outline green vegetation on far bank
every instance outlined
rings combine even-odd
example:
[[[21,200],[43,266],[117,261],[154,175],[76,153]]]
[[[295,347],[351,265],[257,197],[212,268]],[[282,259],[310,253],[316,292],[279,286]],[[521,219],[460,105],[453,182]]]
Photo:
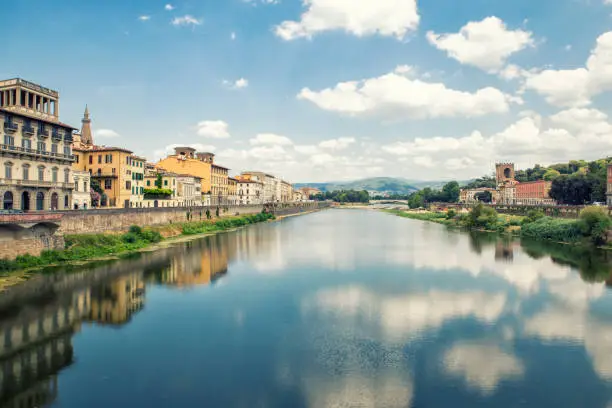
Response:
[[[40,256],[24,255],[19,256],[14,260],[0,259],[0,274],[19,270],[63,264],[75,261],[85,261],[137,251],[156,243],[160,242],[164,239],[158,231],[151,229],[143,229],[137,226],[132,226],[126,234],[82,234],[65,236],[65,249],[43,251]],[[193,235],[223,231],[269,220],[275,218],[273,214],[263,213],[242,216],[197,222],[190,222],[174,225],[180,229],[180,235]]]
[[[603,207],[586,207],[580,214],[579,219],[572,220],[548,217],[538,210],[532,210],[526,217],[498,214],[493,208],[478,204],[470,212],[458,214],[452,208],[447,212],[418,212],[395,210],[385,211],[393,214],[408,218],[435,222],[451,226],[473,230],[478,230],[502,233],[510,233],[534,240],[545,240],[568,243],[580,243],[601,246],[606,244],[608,231],[612,225],[612,221]]]

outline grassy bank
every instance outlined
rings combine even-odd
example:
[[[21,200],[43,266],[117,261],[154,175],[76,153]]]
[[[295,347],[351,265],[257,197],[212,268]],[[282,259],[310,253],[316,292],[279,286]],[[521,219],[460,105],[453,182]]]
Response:
[[[65,236],[66,246],[64,250],[55,250],[43,251],[40,256],[22,255],[13,260],[0,259],[0,274],[26,269],[64,264],[76,261],[85,261],[94,260],[116,255],[138,251],[165,240],[158,230],[150,229],[142,229],[137,226],[132,226],[126,234],[89,234],[69,235]],[[173,235],[192,235],[219,232],[273,219],[273,215],[264,213],[197,222],[174,224],[173,228],[178,228],[179,234]]]
[[[478,205],[468,213],[458,214],[452,209],[447,212],[417,212],[394,210],[389,210],[385,212],[408,218],[439,223],[454,227],[475,230],[517,235],[526,238],[534,240],[548,240],[557,242],[601,246],[606,244],[608,231],[612,225],[612,221],[608,215],[606,210],[600,207],[587,207],[581,213],[579,219],[573,220],[546,217],[541,211],[533,210],[526,217],[499,214],[491,207]]]

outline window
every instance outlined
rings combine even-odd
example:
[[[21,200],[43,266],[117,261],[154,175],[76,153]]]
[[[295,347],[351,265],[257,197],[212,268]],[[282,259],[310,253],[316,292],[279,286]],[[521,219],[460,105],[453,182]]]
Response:
[[[116,174],[116,169],[114,168],[112,168],[112,173],[113,175]]]
[[[98,155],[98,164],[101,164],[102,162],[102,156],[100,155]]]
[[[74,191],[77,192],[79,191],[79,185],[78,181],[75,181],[74,184]]]
[[[8,179],[12,179],[12,163],[8,162],[9,163],[5,163],[5,178]]]
[[[79,155],[75,155],[75,162],[78,163],[79,163]],[[69,152],[69,147],[68,150]],[[65,149],[66,151],[66,148]]]
[[[31,140],[29,139],[24,138],[23,140],[22,138],[22,147],[27,149],[31,149]]]
[[[98,168],[97,171],[97,175],[100,176],[101,176],[102,172],[100,168]]]
[[[126,190],[130,190],[131,188],[131,183],[130,181],[126,181],[125,184],[126,188],[125,186]]]
[[[69,208],[69,196],[67,195],[65,195],[64,200],[64,208]]]
[[[65,169],[64,172],[64,181],[65,183],[69,183],[70,177],[70,171],[69,169]]]
[[[38,180],[40,181],[44,181],[44,172],[45,168],[41,166],[41,167],[38,168]]]
[[[44,123],[40,122],[38,124],[38,133],[41,134],[45,132],[45,127]]]
[[[168,180],[164,180],[164,186],[168,186]]]
[[[93,162],[93,156],[90,155],[89,158],[89,164],[91,165]]]
[[[84,182],[83,180],[83,190],[84,192],[88,192],[88,187],[86,179]]]
[[[29,180],[29,165],[24,165],[22,168],[22,179],[25,180]]]
[[[8,191],[4,193],[3,200],[3,209],[6,210],[13,209],[13,196],[12,192]]]
[[[105,154],[105,163],[112,163],[112,156],[111,154],[107,154],[106,156]]]
[[[110,179],[106,179],[104,182],[104,188],[107,190],[112,189],[112,180]]]
[[[14,137],[9,135],[5,135],[4,138],[4,144],[10,146],[14,146]]]
[[[134,192],[134,187],[132,187],[131,189],[131,193],[133,196]]]
[[[65,146],[64,147],[64,154],[67,155],[71,155],[71,150],[69,145]],[[78,155],[76,158],[77,164],[78,162]]]
[[[56,143],[52,143],[51,150],[52,153],[58,153],[58,145]]]
[[[144,187],[140,187],[140,193],[141,195],[144,194]]]
[[[52,171],[52,180],[53,182],[57,182],[58,180],[58,170],[57,168],[53,168]]]
[[[126,164],[129,165],[130,165],[130,157],[128,157],[130,156],[126,157]]]
[[[37,150],[41,152],[44,152],[46,149],[46,145],[44,141],[38,141],[37,144]]]
[[[150,180],[146,180],[148,181],[146,183],[148,188],[150,185]]]

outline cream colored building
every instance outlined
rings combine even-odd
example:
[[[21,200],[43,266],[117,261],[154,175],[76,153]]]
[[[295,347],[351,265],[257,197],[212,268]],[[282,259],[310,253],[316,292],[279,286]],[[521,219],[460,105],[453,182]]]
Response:
[[[306,201],[303,194],[300,190],[294,190],[293,193],[293,202],[302,202]]]
[[[91,127],[91,120],[86,106],[80,134],[75,134],[73,138],[73,148],[75,159],[72,170],[89,172],[91,179],[99,185],[102,191],[101,207],[116,208],[134,208],[143,206],[144,190],[144,173],[146,160],[133,154],[130,150],[118,147],[94,145]]]
[[[198,177],[187,175],[177,175],[177,198],[181,206],[202,206],[201,179]]]
[[[73,209],[91,209],[91,197],[90,176],[89,172],[83,171],[73,171],[74,188],[73,192],[72,201],[72,205]]]
[[[21,79],[0,80],[0,126],[3,136],[0,146],[0,199],[2,203],[0,209],[9,210],[17,209],[25,211],[66,210],[72,207],[73,182],[71,172],[71,166],[74,159],[71,149],[72,135],[74,128],[59,121],[59,96],[58,92]]]
[[[238,182],[237,178],[233,177],[228,177],[228,195],[227,204],[230,205],[234,205],[238,204],[238,194],[237,196],[238,190],[238,185],[237,187]]]
[[[293,188],[291,184],[283,180],[280,180],[281,194],[280,192],[281,202],[287,203],[293,201]]]
[[[258,181],[262,183],[263,187],[263,204],[277,202],[280,200],[280,188],[278,184],[278,180],[275,176],[263,172],[251,171],[246,171],[241,173],[241,176],[246,177],[254,181]]]
[[[260,181],[252,179],[250,175],[243,175],[237,177],[237,194],[238,204],[243,205],[248,205],[253,204],[257,205],[263,203],[264,184]]]

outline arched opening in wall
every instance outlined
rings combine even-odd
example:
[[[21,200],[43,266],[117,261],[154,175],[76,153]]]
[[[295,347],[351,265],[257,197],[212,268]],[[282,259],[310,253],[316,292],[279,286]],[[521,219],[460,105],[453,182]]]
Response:
[[[64,200],[64,207],[65,209],[69,209],[69,196],[67,195],[65,195]]]
[[[8,191],[4,193],[3,198],[3,209],[5,210],[9,210],[13,209],[13,193],[9,191]]]
[[[37,211],[41,211],[44,210],[44,193],[40,192],[39,191],[36,195],[36,209]]]
[[[24,211],[29,211],[30,209],[30,196],[29,192],[25,191],[24,191],[21,196],[21,210]]]
[[[74,209],[77,210],[78,208],[78,202],[75,202],[74,205]]]
[[[51,197],[51,210],[57,210],[58,208],[58,201],[59,201],[57,193],[53,193]]]
[[[154,207],[157,208],[158,206],[159,205],[157,200],[155,200],[154,203]]]
[[[504,177],[506,178],[510,178],[511,176],[511,172],[510,168],[505,168],[504,171]]]

